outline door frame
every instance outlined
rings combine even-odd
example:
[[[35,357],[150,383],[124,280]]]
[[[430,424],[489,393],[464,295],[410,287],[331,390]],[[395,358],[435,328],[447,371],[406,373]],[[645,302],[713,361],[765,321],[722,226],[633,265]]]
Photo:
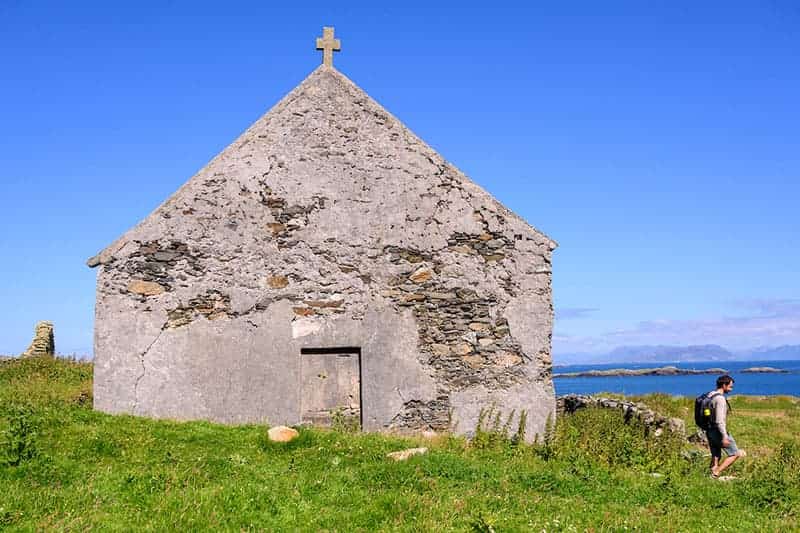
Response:
[[[363,385],[362,352],[360,347],[346,346],[338,346],[334,347],[306,347],[300,349],[300,355],[301,359],[304,355],[326,355],[355,354],[357,357],[359,388],[359,431],[363,431],[364,423],[364,408]],[[302,382],[300,388],[302,391]]]

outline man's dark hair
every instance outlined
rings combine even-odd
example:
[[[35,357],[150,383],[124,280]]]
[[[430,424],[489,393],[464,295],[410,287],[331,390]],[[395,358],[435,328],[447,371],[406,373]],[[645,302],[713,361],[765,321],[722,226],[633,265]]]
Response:
[[[731,383],[735,382],[735,380],[729,375],[725,374],[725,375],[719,377],[716,381],[716,387],[718,388],[722,388],[722,387]]]

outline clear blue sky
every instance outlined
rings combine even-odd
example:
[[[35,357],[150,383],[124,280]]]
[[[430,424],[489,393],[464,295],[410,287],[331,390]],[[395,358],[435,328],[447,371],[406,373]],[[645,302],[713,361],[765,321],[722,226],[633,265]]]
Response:
[[[598,352],[623,344],[719,343],[732,349],[800,342],[800,3],[792,0],[718,1],[595,1],[503,3],[383,2],[45,2],[0,0],[0,353],[18,353],[26,348],[37,320],[54,320],[59,352],[91,353],[95,274],[84,261],[144,217],[321,62],[313,44],[323,25],[334,25],[344,49],[334,57],[336,66],[470,177],[561,245],[554,255],[555,354]]]

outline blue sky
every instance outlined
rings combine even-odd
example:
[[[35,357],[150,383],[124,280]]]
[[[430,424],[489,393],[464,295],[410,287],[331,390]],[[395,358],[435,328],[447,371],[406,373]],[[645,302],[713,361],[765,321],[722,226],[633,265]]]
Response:
[[[18,353],[28,346],[36,320],[54,320],[59,352],[91,353],[95,274],[84,262],[145,216],[321,62],[313,44],[323,25],[334,25],[344,49],[334,57],[336,66],[480,185],[561,244],[554,257],[555,354],[598,353],[619,345],[717,343],[733,349],[800,342],[800,105],[800,4],[794,1],[658,2],[629,1],[448,3],[258,2],[31,2],[0,0],[0,324],[0,353]]]

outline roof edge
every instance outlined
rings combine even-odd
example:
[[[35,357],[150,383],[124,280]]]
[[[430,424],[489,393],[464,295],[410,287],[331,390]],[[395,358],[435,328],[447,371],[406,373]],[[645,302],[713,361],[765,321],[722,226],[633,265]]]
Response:
[[[314,72],[322,68],[328,69],[336,75],[353,90],[363,94],[368,98],[401,127],[406,130],[422,145],[428,148],[442,159],[443,163],[451,168],[471,184],[479,189],[507,212],[518,219],[526,225],[533,231],[541,236],[550,242],[550,250],[554,250],[558,247],[558,243],[548,235],[534,226],[527,220],[517,213],[510,209],[497,199],[493,194],[477,183],[455,165],[443,157],[440,152],[434,148],[412,130],[402,121],[372,97],[352,80],[343,73],[334,67],[328,67],[324,65],[320,65]]]
[[[236,145],[237,141],[263,118],[295,97],[318,71],[333,71],[352,84],[349,79],[334,68],[321,64],[315,68],[298,84],[252,123],[222,150],[205,164],[162,202],[137,223],[130,227],[121,235],[97,253],[86,260],[86,265],[91,269],[110,261],[115,253],[121,249],[126,243],[125,237],[146,221],[151,216],[166,205],[199,174],[206,168]]]
[[[402,128],[415,138],[421,145],[429,149],[440,158],[443,164],[449,167],[469,183],[478,189],[508,213],[524,223],[531,230],[549,242],[549,247],[551,251],[558,247],[558,243],[546,234],[534,226],[524,218],[504,205],[494,195],[478,184],[457,167],[448,161],[436,150],[415,133],[406,125],[348,77],[334,67],[321,64],[315,68],[297,85],[251,124],[230,143],[196,172],[168,197],[136,224],[128,228],[123,234],[93,256],[87,259],[86,264],[90,269],[111,261],[116,253],[127,244],[127,236],[133,232],[152,216],[164,207],[210,165],[236,147],[239,139],[259,123],[262,119],[290,102],[302,92],[308,83],[320,72],[331,72],[354,93],[362,94],[377,106]]]

